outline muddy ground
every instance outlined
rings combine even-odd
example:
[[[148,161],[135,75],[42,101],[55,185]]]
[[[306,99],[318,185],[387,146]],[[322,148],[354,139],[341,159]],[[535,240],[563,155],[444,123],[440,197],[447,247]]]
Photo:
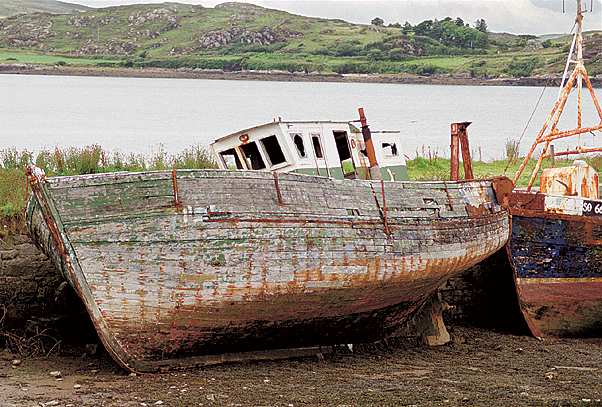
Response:
[[[375,345],[336,349],[333,353],[297,359],[219,365],[178,372],[134,376],[123,370],[100,348],[94,356],[78,354],[21,360],[19,366],[12,365],[16,357],[6,350],[0,352],[0,406],[310,406],[602,406],[602,340],[577,341],[573,340],[542,341],[535,338],[472,328],[451,328],[453,341],[444,346],[434,347],[412,344],[406,341],[392,341]],[[53,377],[51,372],[60,371],[60,377]]]

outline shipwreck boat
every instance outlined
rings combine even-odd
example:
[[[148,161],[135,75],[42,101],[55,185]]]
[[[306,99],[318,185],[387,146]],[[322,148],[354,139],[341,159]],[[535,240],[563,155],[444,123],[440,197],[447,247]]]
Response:
[[[510,261],[514,270],[521,310],[533,334],[543,338],[574,337],[600,337],[602,333],[602,202],[599,198],[598,174],[582,160],[577,160],[571,167],[543,169],[540,178],[540,187],[538,191],[531,190],[545,158],[566,155],[580,155],[602,151],[602,147],[584,148],[578,145],[575,149],[554,153],[552,142],[560,138],[575,137],[585,133],[598,134],[602,129],[602,113],[584,66],[582,56],[582,19],[581,2],[577,1],[577,29],[567,64],[576,63],[568,81],[566,68],[558,100],[521,166],[512,183],[498,181],[499,200],[509,207],[512,218],[512,233],[507,246]],[[578,93],[577,128],[569,130],[560,130],[557,126],[568,96],[575,87]],[[581,92],[584,79],[600,118],[600,124],[583,128],[581,117]],[[537,147],[543,147],[527,188],[523,190],[512,189]]]
[[[46,178],[39,168],[27,170],[32,193],[26,213],[30,232],[81,296],[104,345],[117,362],[131,371],[146,372],[252,358],[276,357],[322,346],[375,341],[396,333],[400,326],[443,282],[502,248],[510,232],[508,212],[496,202],[491,180],[408,182],[400,133],[371,133],[363,117],[361,132],[352,122],[288,122],[280,120],[225,136],[210,146],[221,169],[126,172]]]

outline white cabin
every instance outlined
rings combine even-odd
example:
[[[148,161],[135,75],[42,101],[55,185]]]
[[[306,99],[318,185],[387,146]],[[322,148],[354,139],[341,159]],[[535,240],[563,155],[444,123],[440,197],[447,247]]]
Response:
[[[368,179],[370,165],[362,132],[350,122],[317,121],[309,122],[276,121],[244,130],[217,139],[211,146],[213,152],[221,169],[231,169],[288,172],[294,172],[343,179]],[[408,180],[408,174],[401,146],[400,132],[372,132],[372,142],[380,171],[383,180]]]

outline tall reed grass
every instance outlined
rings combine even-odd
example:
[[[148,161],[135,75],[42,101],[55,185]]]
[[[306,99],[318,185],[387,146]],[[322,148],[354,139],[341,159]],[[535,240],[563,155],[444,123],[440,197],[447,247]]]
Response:
[[[432,152],[436,150],[423,146],[421,151],[416,149],[416,158],[406,161],[408,172],[411,180],[423,181],[432,180],[449,180],[451,164],[451,160],[439,157]],[[472,161],[474,178],[489,178],[502,175],[513,179],[524,159],[517,156],[518,150],[518,144],[511,144],[512,148],[508,153],[507,159],[495,160],[489,162],[485,162],[475,159],[474,152]],[[575,159],[583,159],[598,172],[602,171],[602,154],[590,155],[586,157],[562,158],[557,157],[555,163],[556,167],[564,167],[572,165]],[[517,182],[517,186],[522,187],[528,185],[531,176],[537,162],[538,154],[534,154],[534,158],[530,159]],[[542,163],[541,169],[535,180],[535,185],[539,185],[539,175],[542,169],[549,168],[551,164],[549,159],[545,159]],[[459,170],[461,180],[464,176],[464,169],[461,163]]]
[[[191,169],[216,168],[217,166],[207,147],[196,144],[177,154],[167,153],[161,144],[157,152],[149,156],[143,154],[125,153],[118,151],[108,151],[97,145],[82,147],[57,148],[53,150],[45,149],[35,154],[27,150],[20,151],[13,147],[0,150],[0,236],[22,227],[24,212],[27,200],[27,192],[25,170],[28,165],[33,164],[43,169],[47,176],[78,175],[107,172],[161,170],[176,168],[181,169]]]
[[[98,145],[92,145],[81,148],[73,147],[63,149],[43,150],[35,154],[26,150],[19,151],[13,147],[0,150],[0,236],[23,226],[24,209],[27,201],[27,194],[25,168],[32,163],[44,170],[48,176],[73,175],[122,171],[144,171],[151,170],[216,168],[217,166],[207,147],[196,144],[176,154],[166,153],[164,146],[160,145],[158,151],[151,155],[105,150]],[[449,179],[450,167],[450,160],[439,157],[437,150],[423,147],[421,152],[417,150],[415,159],[406,161],[411,180],[438,180]],[[509,160],[500,160],[489,162],[473,161],[474,178],[486,178],[503,175],[513,178],[521,162],[510,154]],[[530,160],[517,183],[520,187],[527,185],[536,160]],[[587,158],[587,162],[598,171],[602,171],[602,155],[595,155]],[[556,159],[556,166],[567,166],[572,164],[573,159]],[[543,168],[549,167],[549,160],[544,160]],[[460,166],[461,178],[464,168]],[[514,153],[517,148],[513,148],[509,153]]]
[[[16,230],[22,229],[24,217],[24,210],[27,201],[26,184],[26,180],[24,172],[16,169],[0,169],[0,237]]]

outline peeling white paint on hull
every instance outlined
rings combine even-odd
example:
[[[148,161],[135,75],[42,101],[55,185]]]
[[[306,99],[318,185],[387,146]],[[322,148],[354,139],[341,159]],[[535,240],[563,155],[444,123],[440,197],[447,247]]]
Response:
[[[29,230],[81,295],[107,349],[120,364],[134,371],[151,371],[232,360],[234,352],[246,359],[258,351],[374,341],[393,334],[407,318],[443,282],[494,253],[505,244],[510,230],[507,212],[496,203],[490,181],[434,182],[343,180],[304,175],[249,171],[207,170],[180,170],[138,173],[121,173],[39,179],[31,173],[30,178],[33,194],[28,209]]]

